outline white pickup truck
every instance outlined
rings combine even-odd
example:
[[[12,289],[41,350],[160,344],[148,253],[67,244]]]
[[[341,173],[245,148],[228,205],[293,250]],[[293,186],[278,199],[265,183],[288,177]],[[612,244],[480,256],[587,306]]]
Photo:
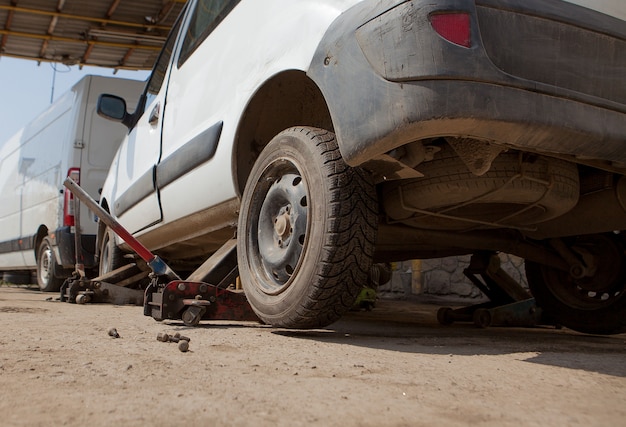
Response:
[[[101,205],[148,247],[178,271],[192,270],[236,234],[240,279],[249,302],[262,320],[277,326],[303,328],[329,325],[349,309],[362,285],[366,283],[373,262],[500,251],[525,257],[529,284],[537,302],[561,324],[588,333],[617,333],[626,329],[626,120],[626,4],[621,0],[388,0],[190,0],[168,39],[134,114],[128,114],[123,98],[105,94],[100,97],[99,113],[128,125],[129,133],[114,159],[101,196]],[[119,266],[129,248],[102,225],[99,232],[101,273]]]

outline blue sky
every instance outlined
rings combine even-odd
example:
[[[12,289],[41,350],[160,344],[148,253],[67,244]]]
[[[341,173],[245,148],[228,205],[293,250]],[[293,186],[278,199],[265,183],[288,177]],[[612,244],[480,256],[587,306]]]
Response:
[[[129,71],[120,70],[115,76],[112,69],[95,67],[85,67],[81,70],[78,66],[69,67],[61,64],[42,63],[38,65],[37,61],[16,59],[0,56],[0,146],[8,139],[50,105],[52,95],[55,101],[83,76],[90,74],[121,77],[140,80],[145,80],[148,74],[147,72]]]

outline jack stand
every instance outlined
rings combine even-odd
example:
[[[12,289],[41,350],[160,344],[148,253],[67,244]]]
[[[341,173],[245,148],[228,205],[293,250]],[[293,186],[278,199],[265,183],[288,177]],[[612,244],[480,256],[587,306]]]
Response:
[[[470,262],[470,266],[464,271],[465,276],[489,298],[490,302],[457,309],[453,309],[449,307],[443,307],[438,310],[437,315],[438,322],[443,325],[450,325],[455,322],[473,322],[477,327],[484,328],[491,326],[518,326],[531,327],[540,324],[546,324],[541,308],[537,306],[535,301],[527,291],[504,271],[500,267],[500,261],[497,255],[489,252],[481,252],[473,255]]]

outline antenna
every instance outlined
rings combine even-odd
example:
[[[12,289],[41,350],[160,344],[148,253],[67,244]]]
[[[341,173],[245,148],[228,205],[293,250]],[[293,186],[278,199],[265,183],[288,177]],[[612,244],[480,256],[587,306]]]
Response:
[[[55,64],[50,64],[52,65],[53,73],[51,91],[50,100],[50,104],[52,104],[54,100],[54,95],[56,80],[56,74],[57,70]]]
[[[51,105],[54,101],[54,95],[56,84],[56,74],[59,73],[66,73],[71,72],[71,68],[69,65],[62,62],[58,63],[56,62],[50,62],[50,64],[53,70],[52,85],[51,90],[50,103]],[[68,69],[64,70],[59,70],[58,67],[59,64],[65,65],[64,66]]]

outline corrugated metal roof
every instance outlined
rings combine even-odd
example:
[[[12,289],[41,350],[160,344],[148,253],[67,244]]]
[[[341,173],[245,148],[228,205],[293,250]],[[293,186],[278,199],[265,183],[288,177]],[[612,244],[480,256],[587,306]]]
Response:
[[[0,0],[0,55],[49,62],[60,62],[70,65],[89,65],[125,69],[151,69],[170,29],[187,0]]]

